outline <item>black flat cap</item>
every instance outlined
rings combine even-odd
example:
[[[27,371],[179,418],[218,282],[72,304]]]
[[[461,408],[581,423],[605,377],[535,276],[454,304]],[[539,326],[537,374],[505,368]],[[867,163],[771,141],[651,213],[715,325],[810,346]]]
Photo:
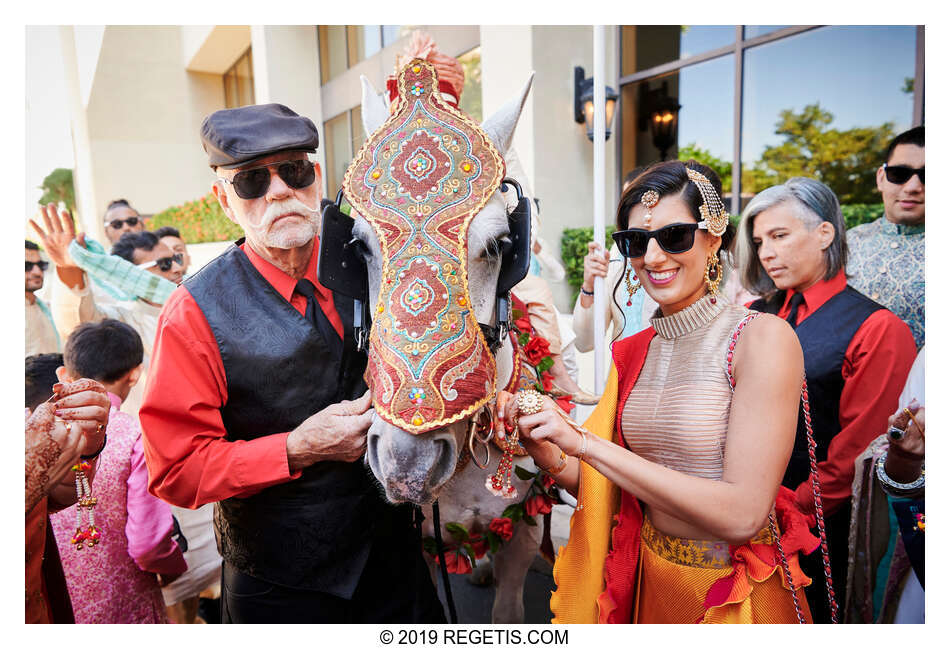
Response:
[[[261,105],[252,105],[231,109],[219,110],[206,117],[201,126],[201,138],[204,149],[209,156],[209,163],[212,168],[219,167],[230,169],[278,152],[291,151],[316,152],[319,142],[318,132],[313,122],[281,104],[274,103]]]

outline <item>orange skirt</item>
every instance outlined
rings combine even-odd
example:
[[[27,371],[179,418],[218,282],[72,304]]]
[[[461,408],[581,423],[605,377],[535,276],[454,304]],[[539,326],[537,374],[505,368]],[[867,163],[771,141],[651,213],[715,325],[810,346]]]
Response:
[[[774,565],[762,558],[770,553],[762,551],[776,542],[767,527],[748,543],[731,549],[726,542],[684,539],[669,536],[655,529],[645,517],[641,530],[641,545],[637,581],[637,592],[633,623],[799,623],[791,589],[787,584],[781,563]],[[788,559],[802,614],[808,623],[812,621],[803,589],[811,581],[800,571],[796,553]]]

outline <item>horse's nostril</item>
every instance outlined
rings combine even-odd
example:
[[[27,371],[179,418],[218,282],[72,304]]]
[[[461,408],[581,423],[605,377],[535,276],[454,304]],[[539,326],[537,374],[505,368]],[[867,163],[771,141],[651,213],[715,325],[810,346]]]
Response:
[[[379,468],[379,462],[377,453],[378,449],[379,436],[371,433],[367,435],[367,443],[366,458],[373,473],[378,479],[381,475]]]
[[[437,461],[430,478],[430,486],[435,487],[440,486],[450,478],[454,474],[457,460],[454,448],[448,439],[439,439],[435,441],[437,455]]]

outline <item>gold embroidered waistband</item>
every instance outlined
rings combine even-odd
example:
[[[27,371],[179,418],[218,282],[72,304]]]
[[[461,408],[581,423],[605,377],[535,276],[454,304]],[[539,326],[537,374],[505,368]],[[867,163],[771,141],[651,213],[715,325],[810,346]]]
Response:
[[[664,559],[684,566],[717,569],[727,568],[731,566],[729,543],[724,541],[689,539],[667,535],[653,527],[648,517],[645,516],[641,530],[641,539],[644,545],[655,554]],[[772,544],[774,538],[767,527],[759,531],[749,542]]]

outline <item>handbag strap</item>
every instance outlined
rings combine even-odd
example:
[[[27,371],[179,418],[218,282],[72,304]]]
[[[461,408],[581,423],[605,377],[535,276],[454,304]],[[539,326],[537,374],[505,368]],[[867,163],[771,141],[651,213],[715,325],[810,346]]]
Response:
[[[813,433],[808,395],[807,377],[803,375],[801,393],[801,401],[809,454],[810,472],[816,519],[819,535],[828,604],[832,623],[838,623],[838,609],[833,586],[821,495],[820,484],[817,467],[816,444]],[[736,384],[733,363],[734,352],[739,336],[747,324],[762,313],[753,311],[740,320],[735,327],[730,337],[726,357],[726,373],[730,388],[734,391]],[[788,584],[793,590],[793,598],[800,623],[804,622],[798,598],[791,581],[791,576],[786,557],[780,543],[778,530],[773,530]],[[770,525],[775,523],[770,520]]]

